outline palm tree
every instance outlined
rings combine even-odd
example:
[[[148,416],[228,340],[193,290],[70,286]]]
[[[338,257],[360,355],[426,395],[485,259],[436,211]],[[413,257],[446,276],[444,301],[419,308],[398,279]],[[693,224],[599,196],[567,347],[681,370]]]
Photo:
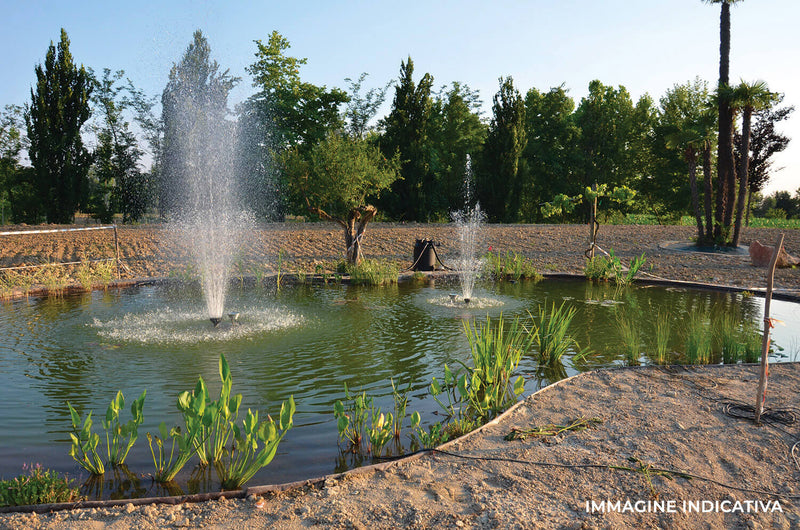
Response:
[[[738,86],[729,89],[730,94],[729,98],[733,109],[742,111],[742,128],[740,150],[740,164],[738,169],[739,185],[737,207],[732,246],[738,246],[741,230],[741,225],[748,189],[749,155],[751,132],[751,121],[753,112],[768,108],[778,99],[776,94],[770,92],[766,83],[761,80],[749,83],[742,80]]]
[[[719,133],[718,148],[718,165],[719,193],[716,203],[717,209],[715,217],[716,223],[714,231],[714,238],[722,237],[722,228],[730,226],[734,204],[735,182],[733,144],[733,114],[728,100],[724,97],[718,97],[718,129]],[[708,3],[721,4],[720,23],[720,57],[718,89],[722,90],[729,85],[730,31],[730,5],[741,0],[703,0]]]
[[[690,126],[684,129],[680,129],[676,130],[667,136],[666,140],[667,148],[672,149],[681,149],[689,172],[692,206],[696,221],[698,233],[697,238],[698,244],[703,244],[706,238],[699,202],[699,197],[696,174],[698,153],[701,151],[703,143],[698,129]],[[711,225],[706,228],[710,230]]]

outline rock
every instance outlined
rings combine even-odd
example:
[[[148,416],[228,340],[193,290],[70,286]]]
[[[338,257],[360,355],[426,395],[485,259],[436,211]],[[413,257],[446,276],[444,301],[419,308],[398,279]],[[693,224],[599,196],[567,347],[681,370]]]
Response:
[[[749,250],[752,265],[756,267],[768,267],[774,251],[774,246],[766,246],[761,244],[758,240],[754,240],[750,245]],[[777,265],[778,268],[786,268],[800,265],[800,259],[792,256],[787,253],[783,246],[778,256]]]

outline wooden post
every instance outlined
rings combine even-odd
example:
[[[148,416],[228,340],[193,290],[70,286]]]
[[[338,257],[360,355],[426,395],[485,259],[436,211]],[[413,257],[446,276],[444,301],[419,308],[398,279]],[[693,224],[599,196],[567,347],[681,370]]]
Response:
[[[116,260],[117,280],[121,279],[120,268],[120,256],[119,247],[118,234],[117,225],[115,224],[113,225],[114,231],[114,239],[116,256]]]
[[[764,327],[762,343],[761,360],[761,366],[754,417],[756,425],[760,425],[760,420],[765,404],[768,373],[768,357],[770,341],[770,328],[773,326],[770,318],[770,309],[773,287],[774,274],[777,262],[778,256],[782,247],[784,236],[782,233],[777,240],[769,266],[767,280],[767,288],[765,296],[764,317]]]
[[[590,205],[589,228],[589,244],[588,257],[591,259],[595,257],[596,237],[596,230],[595,230],[597,210],[597,197],[595,196]],[[597,185],[595,182],[592,186],[592,191],[597,191]]]

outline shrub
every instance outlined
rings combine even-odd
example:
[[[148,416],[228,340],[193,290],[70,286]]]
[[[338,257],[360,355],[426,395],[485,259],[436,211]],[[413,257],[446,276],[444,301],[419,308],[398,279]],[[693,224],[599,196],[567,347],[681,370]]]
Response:
[[[69,502],[76,501],[82,499],[77,488],[72,486],[73,480],[62,477],[56,472],[49,470],[43,470],[39,464],[28,467],[28,473],[20,475],[10,480],[0,480],[0,506],[17,506]]]

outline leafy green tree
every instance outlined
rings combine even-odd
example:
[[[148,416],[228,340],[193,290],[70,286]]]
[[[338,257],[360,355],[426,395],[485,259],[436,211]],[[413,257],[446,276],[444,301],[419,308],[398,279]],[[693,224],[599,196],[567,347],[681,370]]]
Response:
[[[773,155],[786,149],[791,139],[776,130],[776,125],[789,117],[794,110],[793,106],[788,107],[770,108],[755,112],[755,121],[752,132],[750,146],[750,161],[748,165],[748,178],[750,191],[746,211],[746,224],[749,224],[749,218],[753,195],[759,193],[764,187],[771,177],[773,172]],[[776,106],[782,102],[783,96],[779,94]],[[735,142],[735,146],[741,146],[741,140]],[[737,158],[741,159],[742,153],[737,151]]]
[[[754,111],[766,109],[772,106],[777,100],[777,95],[769,91],[767,84],[763,80],[750,83],[743,81],[732,89],[731,102],[733,108],[742,112],[741,144],[739,149],[740,153],[749,153],[750,149],[752,115]],[[731,245],[735,247],[738,246],[741,233],[741,228],[748,190],[749,165],[750,156],[740,156],[741,163],[738,169],[739,185],[735,223]]]
[[[217,177],[212,169],[220,157],[230,155],[230,149],[223,140],[232,138],[234,125],[226,119],[228,114],[227,101],[230,90],[235,86],[239,79],[229,75],[228,70],[220,72],[219,64],[211,59],[211,49],[201,30],[196,30],[193,35],[193,39],[180,61],[171,68],[168,82],[162,94],[162,119],[164,130],[160,158],[159,206],[163,214],[179,213],[185,207],[196,206],[188,203],[188,192],[194,174],[203,175],[209,180]],[[203,204],[208,202],[208,197],[201,192],[194,196]]]
[[[706,83],[699,78],[682,85],[676,85],[661,98],[656,133],[657,141],[662,142],[668,148],[681,153],[688,172],[691,195],[691,208],[696,220],[698,231],[698,242],[702,244],[707,242],[713,227],[711,220],[711,196],[712,190],[710,172],[707,176],[704,190],[705,220],[701,211],[699,193],[696,174],[701,162],[710,152],[714,139],[713,128],[715,124],[714,117],[707,111],[709,94]],[[684,179],[680,178],[681,172],[673,175],[674,179],[682,183]],[[678,190],[683,187],[673,185],[671,189]]]
[[[474,201],[474,192],[468,192],[465,187],[473,188],[474,183],[465,183],[466,176],[467,156],[480,154],[486,134],[486,125],[481,121],[480,114],[481,103],[478,92],[472,90],[466,85],[454,81],[449,87],[443,87],[433,100],[429,141],[430,141],[431,167],[435,184],[434,189],[429,191],[431,212],[441,219],[448,219],[451,211],[459,208],[459,205]]]
[[[123,71],[112,72],[106,68],[103,72],[103,76],[99,79],[92,75],[94,86],[92,96],[92,102],[101,121],[96,127],[98,144],[94,153],[94,161],[90,175],[89,212],[104,223],[112,222],[115,213],[123,212],[123,222],[136,221],[144,215],[147,204],[147,183],[145,177],[139,169],[139,161],[142,154],[136,139],[123,115],[127,105],[122,93],[127,87],[119,83],[124,75]]]
[[[19,182],[22,178],[24,173],[20,161],[21,153],[25,149],[26,139],[24,135],[24,120],[22,107],[14,105],[6,105],[0,115],[0,223],[4,224],[8,216],[12,201],[13,189],[19,186]],[[23,200],[20,196],[16,196],[17,201]],[[23,221],[28,220],[23,217]]]
[[[355,138],[363,138],[370,130],[369,122],[374,118],[381,105],[384,103],[388,89],[391,85],[391,82],[385,86],[380,88],[372,88],[362,95],[361,91],[363,83],[368,74],[364,71],[355,82],[349,78],[344,79],[349,85],[348,99],[346,103],[346,108],[344,112],[344,120],[346,121],[348,134]]]
[[[390,113],[381,123],[384,132],[380,144],[385,157],[390,158],[399,152],[401,161],[400,178],[395,181],[390,193],[384,195],[381,205],[391,217],[408,220],[417,220],[426,219],[432,209],[430,197],[434,190],[434,178],[430,166],[430,148],[429,139],[432,110],[431,88],[433,83],[433,77],[426,73],[418,83],[413,81],[414,63],[410,57],[405,61],[401,61],[400,75],[395,87],[394,99]]]
[[[367,225],[377,213],[377,208],[369,203],[370,199],[376,198],[398,178],[400,164],[398,154],[389,159],[384,158],[373,137],[357,138],[332,132],[322,141],[316,144],[306,156],[296,147],[283,153],[282,157],[287,176],[288,185],[293,193],[303,198],[309,211],[324,219],[335,222],[343,228],[346,258],[350,264],[357,264],[361,258],[364,233]]]
[[[245,176],[245,193],[251,210],[268,219],[280,219],[288,209],[298,213],[305,209],[305,205],[289,197],[287,206],[284,196],[293,194],[286,187],[286,173],[280,162],[284,151],[295,149],[305,155],[331,131],[341,130],[344,124],[339,111],[341,105],[349,100],[347,94],[338,88],[331,89],[302,81],[299,68],[307,63],[307,59],[289,56],[285,52],[290,46],[289,40],[273,30],[266,44],[257,39],[256,61],[246,69],[254,77],[253,86],[259,91],[250,97],[237,109],[239,113],[237,159],[239,164],[238,173]]]
[[[28,137],[30,141],[29,157],[34,171],[33,187],[42,204],[48,223],[72,223],[76,209],[85,205],[87,192],[87,174],[92,158],[84,146],[81,136],[81,128],[90,116],[89,98],[92,88],[89,74],[83,66],[76,67],[69,49],[70,42],[66,32],[62,27],[60,41],[57,47],[51,42],[46,55],[44,65],[38,65],[35,69],[37,80],[36,88],[31,90],[31,103],[25,115]]]
[[[528,175],[524,179],[527,184],[523,189],[522,206],[526,221],[538,221],[542,219],[540,215],[540,205],[551,200],[557,195],[576,195],[582,191],[576,174],[577,168],[577,143],[580,132],[573,118],[575,107],[574,100],[568,96],[566,88],[562,85],[544,93],[534,88],[529,90],[525,97],[526,118],[525,127],[528,141],[522,155]]]
[[[489,219],[507,222],[516,222],[519,216],[523,184],[519,170],[520,158],[528,140],[525,131],[525,102],[513,84],[513,80],[511,76],[499,79],[500,89],[493,98],[493,113],[484,146],[483,160],[478,187],[479,197]]]
[[[290,57],[284,53],[290,46],[289,41],[274,30],[265,45],[260,39],[255,41],[257,47],[256,61],[246,69],[254,78],[253,85],[260,91],[249,99],[249,104],[264,106],[264,115],[269,116],[276,131],[270,142],[277,149],[299,146],[303,149],[309,149],[324,138],[329,131],[340,129],[343,125],[339,110],[340,106],[348,100],[347,93],[337,88],[328,88],[301,81],[299,68],[307,63],[307,59]]]

